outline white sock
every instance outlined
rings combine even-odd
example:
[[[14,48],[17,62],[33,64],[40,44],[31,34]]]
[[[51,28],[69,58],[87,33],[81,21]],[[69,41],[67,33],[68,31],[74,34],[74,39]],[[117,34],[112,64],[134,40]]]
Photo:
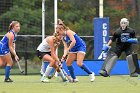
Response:
[[[42,63],[40,73],[43,74],[44,74],[45,70],[44,72],[44,62],[42,60]]]
[[[51,67],[48,65],[44,74],[42,75],[46,77],[49,76],[50,73],[53,68],[54,67]]]
[[[64,81],[66,78],[61,68],[59,74]]]

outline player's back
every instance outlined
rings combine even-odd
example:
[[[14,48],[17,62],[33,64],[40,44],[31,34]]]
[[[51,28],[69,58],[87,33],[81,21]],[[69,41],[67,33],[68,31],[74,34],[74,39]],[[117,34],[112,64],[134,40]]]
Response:
[[[1,39],[0,43],[3,47],[4,48],[9,48],[8,45],[8,41],[9,41],[6,35],[3,35],[5,36]]]
[[[75,33],[74,35],[73,35],[76,41],[76,43],[74,47],[76,48],[77,47],[82,46],[86,46],[85,42]],[[65,38],[64,36],[64,41],[66,41],[68,43],[72,42],[71,41],[69,37],[68,36],[67,34]]]
[[[9,32],[8,33],[4,35],[5,36],[1,39],[0,43],[3,47],[1,48],[5,49],[9,49],[9,48],[8,44],[9,40],[7,36],[7,35]],[[15,33],[11,30],[10,32],[12,32],[14,36],[14,39],[13,44],[16,40],[16,36]]]
[[[51,50],[50,51],[50,46],[47,41],[49,41],[47,40],[51,37],[49,36],[45,38],[40,44],[37,48],[37,50],[41,51],[42,52],[50,52]]]
[[[85,45],[85,42],[76,34],[75,33],[74,37],[76,41],[76,46],[83,45]]]

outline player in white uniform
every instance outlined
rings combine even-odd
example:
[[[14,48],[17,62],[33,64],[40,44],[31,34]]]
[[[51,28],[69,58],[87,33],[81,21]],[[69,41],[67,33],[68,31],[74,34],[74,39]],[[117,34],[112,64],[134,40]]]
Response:
[[[59,60],[59,59],[56,54],[56,50],[58,46],[60,43],[62,37],[57,35],[57,34],[52,35],[54,36],[50,36],[46,37],[38,47],[37,50],[37,56],[41,59],[43,60],[41,61],[49,62],[49,64],[46,69],[46,70],[41,79],[42,82],[49,82],[49,80],[45,77],[48,77],[50,73],[54,66],[54,68],[57,68],[56,62],[57,63],[61,62]],[[59,68],[58,70],[57,70],[60,76],[62,77],[63,81],[66,81],[66,78],[63,73]]]

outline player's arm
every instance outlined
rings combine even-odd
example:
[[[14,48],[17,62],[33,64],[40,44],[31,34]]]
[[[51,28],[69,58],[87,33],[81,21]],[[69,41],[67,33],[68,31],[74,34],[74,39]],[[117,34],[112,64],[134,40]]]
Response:
[[[9,42],[8,43],[10,51],[14,56],[16,61],[19,60],[19,59],[16,53],[15,49],[15,45],[13,45],[14,40],[14,36],[10,31],[7,36],[8,36]]]
[[[107,45],[110,46],[111,45],[113,41],[110,39]]]
[[[118,36],[117,30],[116,32],[114,32],[113,36],[112,36],[107,45],[110,46],[111,46],[112,42],[116,41],[116,40]]]
[[[54,60],[55,58],[55,61],[59,62],[59,58],[57,56],[55,52],[57,52],[55,50],[54,41],[52,37],[50,38],[49,38],[48,42],[50,46],[51,51],[51,55]]]
[[[15,48],[16,50],[16,45],[14,41],[13,46],[13,48],[16,53]]]
[[[54,46],[55,52],[56,50],[60,44],[60,41],[58,41],[57,43],[56,41],[56,46]]]
[[[67,33],[67,34],[69,37],[71,41],[71,42],[68,48],[68,51],[75,45],[76,41],[74,37],[72,32],[70,31],[72,30],[68,30]]]
[[[64,46],[64,53],[62,57],[63,60],[67,55],[68,51],[68,46],[66,42],[62,39],[62,42]]]
[[[16,54],[13,43],[14,39],[14,35],[10,32],[9,34],[8,32],[8,36],[9,42],[8,43],[10,51],[15,57],[16,55]]]
[[[59,45],[58,44],[54,46],[54,47],[55,55],[57,51],[56,51]]]
[[[112,42],[116,40],[117,36],[117,33],[114,33],[112,37],[107,44],[108,45],[104,45],[102,49],[102,51],[106,52],[109,51],[109,50],[111,47]]]
[[[56,52],[56,51],[58,47],[59,46],[55,46],[54,48],[55,54]]]
[[[131,33],[131,38],[129,38],[126,42],[133,44],[137,44],[138,42],[138,40],[135,35],[135,31],[133,29],[133,33]]]
[[[14,42],[13,45],[14,51],[16,48],[16,44]]]

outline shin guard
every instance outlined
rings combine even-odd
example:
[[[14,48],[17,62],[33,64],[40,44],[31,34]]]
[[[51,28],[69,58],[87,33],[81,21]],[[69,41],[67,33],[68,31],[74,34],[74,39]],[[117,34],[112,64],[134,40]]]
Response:
[[[104,72],[106,73],[104,74],[108,76],[110,73],[112,69],[116,63],[116,61],[118,58],[116,54],[114,53],[109,54],[108,56],[105,60],[101,69],[100,73],[101,75],[103,71]]]
[[[133,55],[128,55],[126,58],[126,59],[128,62],[128,66],[130,71],[130,75],[134,73],[140,73],[139,65],[138,60],[137,54],[131,54]]]

